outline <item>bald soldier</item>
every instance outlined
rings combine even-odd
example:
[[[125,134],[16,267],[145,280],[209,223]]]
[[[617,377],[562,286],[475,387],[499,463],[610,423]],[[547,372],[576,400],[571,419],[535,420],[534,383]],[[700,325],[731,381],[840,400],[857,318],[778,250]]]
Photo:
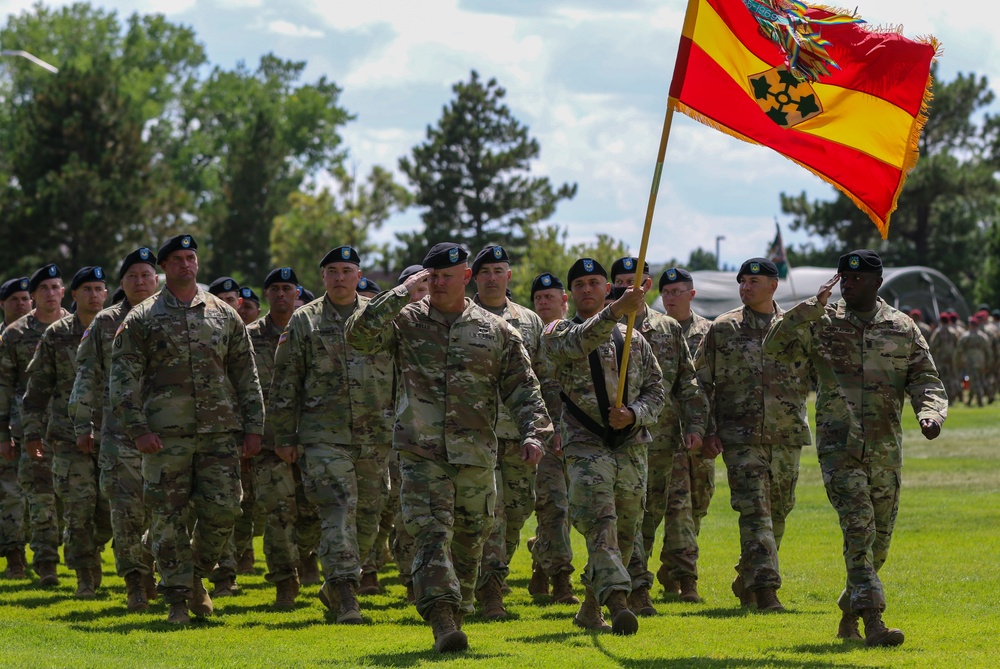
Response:
[[[798,356],[801,350],[812,362],[819,378],[816,404],[817,452],[828,497],[839,517],[844,540],[843,551],[847,574],[846,585],[837,602],[842,613],[837,637],[859,640],[858,617],[864,620],[866,646],[897,646],[905,641],[902,630],[887,627],[881,618],[887,603],[878,572],[886,560],[897,516],[901,481],[902,449],[901,415],[905,396],[909,398],[925,439],[937,438],[948,412],[947,397],[924,338],[912,320],[877,297],[882,281],[882,261],[874,251],[862,249],[841,256],[837,274],[820,288],[816,296],[794,307],[772,325],[764,344],[768,354]],[[843,299],[834,304],[827,304],[833,288],[839,282]]]
[[[392,447],[399,452],[402,509],[406,528],[417,544],[412,570],[417,611],[431,624],[437,652],[453,652],[467,649],[469,640],[461,628],[464,616],[473,611],[473,598],[484,542],[490,529],[495,503],[496,431],[498,399],[502,400],[520,428],[522,460],[537,465],[552,429],[530,361],[517,331],[464,296],[472,275],[467,252],[457,244],[444,242],[431,248],[423,260],[424,269],[410,276],[402,285],[380,294],[353,316],[348,326],[348,342],[366,353],[388,351],[398,362],[404,393],[399,399]],[[430,295],[412,304],[410,297],[424,281],[429,281]]]

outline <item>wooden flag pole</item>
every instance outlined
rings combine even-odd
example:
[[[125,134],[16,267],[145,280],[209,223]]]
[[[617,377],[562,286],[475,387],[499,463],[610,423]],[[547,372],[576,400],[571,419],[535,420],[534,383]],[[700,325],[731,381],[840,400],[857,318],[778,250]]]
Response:
[[[639,252],[636,271],[637,283],[641,283],[653,215],[661,176],[669,134],[676,102],[674,98],[668,98],[668,102],[660,142],[657,159],[646,212],[644,229]],[[628,317],[627,326],[619,378],[615,407],[621,407],[626,381],[626,373],[628,366],[631,340],[635,322],[636,312],[631,312]]]

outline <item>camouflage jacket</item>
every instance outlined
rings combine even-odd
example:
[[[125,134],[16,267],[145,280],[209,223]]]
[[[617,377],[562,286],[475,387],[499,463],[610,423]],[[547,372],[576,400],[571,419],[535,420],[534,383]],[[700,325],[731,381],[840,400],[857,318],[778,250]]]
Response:
[[[0,442],[6,442],[12,438],[21,439],[23,435],[21,416],[21,404],[28,380],[27,368],[33,357],[38,344],[48,325],[39,321],[33,311],[7,326],[0,341]],[[66,317],[69,313],[64,310],[61,317]]]
[[[348,345],[344,336],[345,323],[329,298],[325,296],[295,311],[279,341],[274,358],[274,372],[268,404],[268,422],[277,446],[301,444],[389,445],[391,441],[392,413],[392,361],[388,354],[380,353],[363,354]],[[356,296],[355,311],[368,303],[368,298]]]
[[[189,305],[182,303],[166,288],[158,294],[135,306],[123,321],[114,338],[110,386],[110,402],[128,437],[133,440],[148,433],[164,436],[182,436],[241,431],[250,434],[263,434],[264,407],[250,340],[244,324],[235,310],[212,294],[199,290]]]
[[[103,435],[124,435],[121,425],[111,408],[109,391],[112,349],[115,333],[132,307],[126,299],[98,313],[80,341],[76,356],[77,366],[76,376],[69,402],[69,413],[77,437],[94,433],[95,425]]]
[[[48,327],[39,342],[27,370],[28,380],[23,401],[22,421],[25,441],[46,438],[75,443],[75,432],[69,412],[69,402],[76,374],[77,348],[86,329],[76,313],[57,321]]]
[[[710,328],[712,321],[697,314],[692,312],[691,318],[681,323],[683,334],[686,339],[689,350],[693,358],[696,357],[699,348],[705,336]]]
[[[649,448],[676,449],[682,440],[682,434],[695,433],[704,436],[709,410],[707,397],[698,385],[691,356],[680,324],[670,316],[654,311],[647,306],[641,321],[637,319],[636,328],[650,344],[662,374],[662,382],[665,393],[664,403]]]
[[[269,314],[248,325],[247,330],[254,348],[254,356],[262,391],[265,408],[268,406],[270,390],[273,378],[275,352],[281,336],[284,331],[276,325]],[[274,434],[271,428],[270,415],[266,408],[265,413],[264,438],[261,446],[270,450],[274,448]]]
[[[533,443],[542,448],[551,437],[552,428],[531,363],[517,331],[467,298],[464,310],[450,326],[444,316],[430,305],[429,296],[411,305],[404,285],[377,295],[352,316],[347,325],[347,342],[365,353],[391,352],[405,392],[398,398],[397,417],[393,437],[393,448],[452,464],[494,468],[498,443],[494,428],[501,399],[517,422],[522,443]]]
[[[955,366],[955,357],[958,338],[953,330],[948,325],[939,325],[932,334],[928,342],[931,353],[938,369],[943,371],[951,368]]]
[[[958,366],[967,373],[972,372],[981,373],[986,370],[992,365],[993,357],[993,346],[989,336],[983,329],[965,331],[958,339],[956,349]]]
[[[724,447],[739,444],[753,444],[799,446],[809,444],[811,440],[806,411],[806,399],[810,389],[808,380],[809,362],[802,356],[774,355],[764,352],[763,341],[772,320],[771,316],[759,314],[745,306],[722,314],[712,322],[697,354],[696,367],[699,381],[711,403],[714,428]],[[775,305],[774,319],[780,318],[781,310]]]
[[[542,368],[539,352],[541,335],[543,326],[541,319],[532,311],[508,299],[502,313],[498,317],[504,320],[521,335],[522,342],[532,364],[533,371],[541,384]],[[505,406],[500,401],[498,409],[498,421],[495,429],[498,439],[513,440],[520,440],[518,426]],[[482,306],[477,295],[472,299],[477,305]],[[482,307],[486,311],[493,313],[488,308]]]
[[[617,327],[625,334],[626,326],[614,320],[609,306],[583,322],[564,320],[553,321],[545,328],[542,339],[543,352],[551,359],[556,379],[562,392],[597,425],[604,424],[590,366],[589,354],[597,349],[602,364],[609,408],[615,405],[619,384],[619,368],[612,330]],[[636,416],[635,429],[621,448],[640,443],[649,443],[652,439],[650,429],[655,427],[664,404],[665,394],[660,368],[649,342],[637,331],[633,331],[630,347],[627,374],[627,406]],[[602,438],[586,427],[564,405],[561,420],[563,449],[570,448],[573,443],[604,444]]]
[[[848,310],[843,300],[824,306],[815,298],[809,298],[789,311],[772,325],[765,343],[766,350],[773,355],[799,355],[794,351],[802,351],[811,358],[818,377],[818,389],[816,407],[817,451],[820,456],[843,452],[866,462],[877,462],[892,466],[901,464],[901,415],[904,393],[909,395],[918,419],[932,419],[942,423],[947,416],[947,397],[923,337],[912,319],[878,299],[879,309],[871,322],[865,323]]]

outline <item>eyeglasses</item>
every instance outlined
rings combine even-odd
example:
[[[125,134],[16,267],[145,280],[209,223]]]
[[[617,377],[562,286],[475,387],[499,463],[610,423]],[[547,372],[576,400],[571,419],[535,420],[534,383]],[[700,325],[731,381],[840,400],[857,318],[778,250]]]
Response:
[[[675,298],[676,297],[680,297],[690,292],[690,289],[673,289],[669,290],[665,290],[661,291],[661,295],[667,297]]]

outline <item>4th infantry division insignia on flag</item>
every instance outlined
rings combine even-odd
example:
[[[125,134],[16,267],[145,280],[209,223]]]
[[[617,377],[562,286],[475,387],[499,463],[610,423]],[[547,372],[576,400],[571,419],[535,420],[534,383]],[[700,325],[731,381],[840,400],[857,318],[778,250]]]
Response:
[[[748,78],[754,98],[760,108],[770,119],[783,128],[791,128],[823,112],[822,104],[811,85],[805,81],[800,81],[787,67],[779,66],[758,74],[752,75]]]

